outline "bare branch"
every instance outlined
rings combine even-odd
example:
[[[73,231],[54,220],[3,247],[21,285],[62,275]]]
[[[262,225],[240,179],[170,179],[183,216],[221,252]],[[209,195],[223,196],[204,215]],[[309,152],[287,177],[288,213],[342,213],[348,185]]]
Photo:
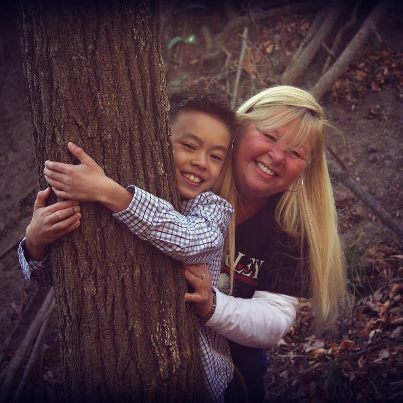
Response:
[[[365,191],[348,173],[348,172],[337,167],[332,161],[328,160],[328,164],[331,174],[345,186],[352,191],[357,198],[365,203],[384,224],[390,229],[394,232],[403,240],[403,229],[369,192]]]
[[[344,4],[339,2],[334,2],[328,7],[320,29],[301,53],[297,60],[287,66],[281,77],[281,82],[285,84],[295,84],[298,79],[305,71],[321,47],[323,43],[332,30],[343,10]]]
[[[311,11],[319,8],[322,3],[321,1],[314,1],[310,2],[300,2],[286,5],[286,6],[271,9],[267,10],[254,10],[249,13],[249,16],[240,16],[233,19],[226,24],[223,30],[217,39],[221,43],[225,42],[230,32],[237,27],[242,25],[246,25],[253,21],[258,21],[278,16],[283,16],[289,14],[301,12]]]
[[[19,347],[12,359],[6,368],[6,372],[4,381],[1,386],[0,401],[1,403],[8,401],[9,395],[17,374],[23,364],[27,354],[38,334],[44,319],[54,299],[54,293],[53,288],[51,288],[36,315]]]
[[[320,98],[333,84],[337,79],[346,69],[356,54],[363,45],[369,34],[372,30],[372,26],[377,23],[387,9],[388,0],[383,0],[378,4],[367,18],[348,46],[344,50],[330,69],[325,73],[311,90],[315,97]]]
[[[232,108],[234,108],[236,104],[238,96],[238,92],[240,79],[243,66],[243,63],[247,46],[248,27],[246,26],[243,31],[242,40],[242,46],[240,54],[238,68],[234,84],[234,88],[231,103]]]
[[[358,1],[357,1],[354,7],[351,18],[342,26],[336,36],[331,49],[332,53],[328,56],[326,61],[322,69],[322,75],[328,70],[330,63],[332,59],[336,54],[341,41],[346,31],[353,27],[356,22],[357,18],[357,13],[359,8],[361,4],[361,0],[360,0]]]
[[[19,401],[29,375],[31,371],[37,360],[42,348],[44,335],[50,318],[55,308],[55,302],[53,298],[51,303],[48,307],[42,319],[42,323],[37,336],[33,347],[26,365],[25,364],[24,372],[18,384],[17,388],[13,394],[13,403]]]
[[[305,47],[307,43],[309,43],[316,34],[321,26],[323,20],[327,12],[327,8],[325,7],[324,7],[316,14],[314,19],[306,35],[291,59],[291,62],[293,62],[298,59],[298,58]]]
[[[278,16],[301,12],[309,12],[317,9],[324,3],[319,0],[315,0],[311,2],[303,2],[290,4],[285,6],[267,10],[255,10],[250,12],[248,16],[239,16],[232,19],[225,25],[221,33],[215,39],[216,46],[211,52],[207,53],[200,58],[201,63],[218,57],[221,53],[223,44],[225,43],[230,33],[235,29],[243,25],[245,26],[251,23]]]

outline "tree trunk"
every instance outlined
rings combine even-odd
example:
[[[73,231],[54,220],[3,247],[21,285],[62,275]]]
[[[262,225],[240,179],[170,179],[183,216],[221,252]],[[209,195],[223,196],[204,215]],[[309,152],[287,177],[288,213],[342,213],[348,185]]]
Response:
[[[23,2],[21,23],[22,51],[31,104],[37,165],[41,173],[45,160],[72,161],[65,146],[70,139],[83,147],[104,169],[106,174],[124,186],[133,183],[176,204],[178,200],[174,177],[171,148],[168,138],[168,104],[159,45],[157,1],[67,1],[49,2],[43,0]],[[172,401],[197,400],[204,390],[195,318],[182,299],[186,286],[178,265],[148,245],[132,236],[125,226],[116,222],[108,210],[99,205],[82,203],[83,220],[79,230],[59,242],[58,247],[52,248],[51,259],[56,300],[59,314],[62,352],[65,368],[67,401]]]

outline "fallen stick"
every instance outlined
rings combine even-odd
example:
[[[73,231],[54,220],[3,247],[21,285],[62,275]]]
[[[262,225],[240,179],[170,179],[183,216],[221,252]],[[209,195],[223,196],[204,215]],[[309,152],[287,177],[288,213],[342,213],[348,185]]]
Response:
[[[232,30],[241,25],[246,25],[250,23],[278,16],[282,16],[295,13],[310,11],[314,10],[320,7],[324,3],[320,1],[313,1],[311,2],[301,2],[295,3],[280,7],[270,9],[266,10],[258,10],[249,12],[249,15],[245,16],[240,16],[236,17],[228,22],[224,27],[222,31],[218,36],[217,40],[221,43],[223,43],[226,41],[227,37]]]
[[[29,375],[33,366],[36,362],[42,346],[42,342],[50,317],[53,312],[55,307],[55,302],[53,298],[51,303],[48,307],[47,311],[45,312],[39,332],[26,365],[24,369],[24,372],[22,377],[13,396],[12,401],[16,403],[19,401]]]
[[[299,379],[317,370],[323,370],[323,368],[350,358],[360,356],[383,347],[401,343],[403,340],[403,338],[402,337],[392,340],[388,340],[367,347],[362,350],[358,351],[344,353],[339,356],[327,361],[317,363],[313,366],[309,368],[299,372],[298,375],[289,378],[282,383],[281,387],[294,380]]]
[[[305,71],[317,53],[332,30],[343,10],[344,3],[333,2],[327,9],[320,28],[316,34],[301,53],[297,60],[287,66],[280,79],[282,84],[294,84]]]
[[[372,30],[372,26],[376,24],[386,11],[388,4],[388,0],[383,0],[378,4],[367,18],[362,26],[351,41],[350,43],[344,50],[333,65],[319,80],[311,90],[312,94],[317,98],[321,98],[324,93],[330,88],[337,79],[346,69],[358,51],[363,46],[368,35]]]
[[[276,82],[278,81],[278,77],[274,74],[274,70],[275,70],[273,63],[270,59],[270,58],[265,55],[261,48],[257,46],[249,39],[247,39],[248,44],[256,50],[256,51],[260,53],[260,55],[267,64],[271,69],[273,74],[273,81]]]
[[[337,52],[338,48],[343,37],[346,31],[353,27],[356,22],[357,18],[357,13],[359,8],[361,4],[361,0],[359,0],[355,5],[352,14],[351,18],[342,26],[336,36],[331,49],[332,53],[333,54],[329,54],[323,67],[322,70],[321,74],[323,75],[328,69],[330,65],[332,59]]]
[[[291,63],[295,62],[298,58],[305,47],[307,43],[309,43],[316,34],[318,31],[321,25],[322,21],[326,14],[327,9],[324,7],[316,14],[312,23],[306,35],[300,44],[297,50],[294,54],[291,60]]]
[[[231,103],[231,107],[234,109],[237,101],[238,95],[239,84],[242,70],[243,67],[243,63],[247,47],[248,27],[246,26],[243,31],[242,40],[242,45],[239,60],[237,72],[234,84],[234,86]]]
[[[247,16],[239,16],[232,19],[226,24],[220,34],[216,37],[214,41],[216,45],[214,49],[211,49],[211,52],[204,54],[200,59],[201,62],[209,61],[219,56],[222,51],[222,47],[225,43],[231,31],[242,25],[247,25],[251,23],[278,16],[302,12],[312,11],[317,9],[324,3],[320,1],[305,2],[301,2],[266,10],[251,11]]]
[[[18,349],[5,369],[5,374],[4,381],[1,386],[0,397],[0,403],[4,403],[8,402],[9,396],[17,375],[20,369],[23,364],[28,351],[32,347],[33,341],[37,336],[39,330],[43,322],[43,320],[53,300],[54,296],[53,288],[51,288],[37,313],[26,334]]]
[[[26,320],[25,315],[29,312],[35,298],[38,294],[38,288],[32,294],[29,299],[19,319],[7,336],[3,344],[2,349],[0,355],[0,364],[3,363],[4,358],[10,348],[10,344],[15,341],[18,337],[17,333],[20,327],[23,327],[23,322]],[[19,266],[18,264],[11,270],[18,270]]]
[[[380,204],[373,196],[362,188],[346,171],[339,168],[335,165],[332,161],[328,160],[328,164],[330,173],[346,187],[352,191],[357,198],[365,203],[383,223],[400,237],[400,239],[403,239],[403,229],[392,217]]]

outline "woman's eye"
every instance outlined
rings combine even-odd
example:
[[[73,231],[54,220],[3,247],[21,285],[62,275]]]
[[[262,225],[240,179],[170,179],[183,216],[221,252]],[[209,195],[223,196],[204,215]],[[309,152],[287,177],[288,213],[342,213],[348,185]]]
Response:
[[[298,151],[294,150],[290,150],[289,153],[292,157],[297,158],[303,160],[305,159],[303,157]]]
[[[276,139],[272,134],[268,133],[263,133],[264,136],[269,140],[273,142],[277,140]]]

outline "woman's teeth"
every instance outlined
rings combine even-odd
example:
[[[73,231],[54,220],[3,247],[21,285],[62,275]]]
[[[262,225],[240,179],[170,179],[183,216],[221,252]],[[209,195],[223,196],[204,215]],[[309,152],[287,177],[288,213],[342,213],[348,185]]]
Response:
[[[266,166],[262,163],[258,161],[257,160],[257,165],[259,168],[260,169],[265,173],[271,176],[275,176],[276,175],[274,171],[271,170]]]
[[[190,180],[190,181],[195,183],[199,183],[201,182],[201,178],[195,176],[191,174],[185,174],[187,173],[183,174],[186,179]]]

